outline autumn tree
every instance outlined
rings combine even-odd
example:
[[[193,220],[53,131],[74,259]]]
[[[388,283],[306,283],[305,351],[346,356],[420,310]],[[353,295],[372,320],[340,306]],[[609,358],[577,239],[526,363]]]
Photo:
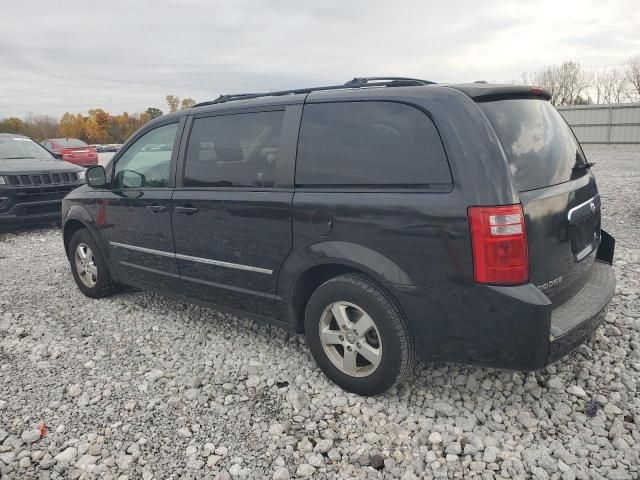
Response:
[[[59,129],[59,133],[62,137],[71,138],[83,138],[85,131],[85,118],[80,114],[74,115],[68,112],[66,112],[62,117],[60,121]]]
[[[180,105],[180,98],[174,95],[168,94],[165,98],[167,104],[169,108],[170,113],[176,112],[178,109]]]
[[[143,112],[139,114],[138,115],[137,119],[138,127],[139,129],[141,127],[152,119],[149,113],[147,112]]]
[[[183,98],[181,104],[181,108],[182,110],[191,108],[192,107],[196,104],[196,101],[193,99],[189,97],[185,97],[187,98]]]
[[[121,123],[116,120],[117,116],[110,116],[109,126],[108,129],[108,133],[109,143],[122,143],[126,140],[124,128],[123,130]]]
[[[118,124],[121,135],[119,139],[119,143],[123,142],[130,136],[134,133],[137,128],[133,124],[133,120],[127,111],[123,113],[114,117],[115,122]]]
[[[181,100],[178,96],[173,95],[169,94],[170,95],[166,95],[165,99],[169,108],[170,113],[176,112],[178,109],[182,109],[182,110],[190,108],[196,104],[195,100],[189,97],[186,97]]]
[[[150,119],[154,119],[159,117],[163,115],[163,111],[157,108],[153,107],[148,107],[145,113],[148,114]]]
[[[48,138],[54,138],[59,136],[59,124],[57,119],[51,116],[34,114],[35,113],[29,113],[25,118],[24,122],[27,130],[27,135],[37,141],[41,141]]]
[[[19,118],[15,117],[10,117],[0,121],[0,132],[5,133],[19,134],[26,135],[28,134],[27,130],[27,126],[23,120]]]
[[[108,142],[109,132],[110,115],[101,108],[89,109],[89,115],[86,120],[84,134],[86,138],[85,139],[90,143],[104,143]]]

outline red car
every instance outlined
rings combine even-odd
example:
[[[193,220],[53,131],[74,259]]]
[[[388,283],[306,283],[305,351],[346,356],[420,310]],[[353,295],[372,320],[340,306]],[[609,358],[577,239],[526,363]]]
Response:
[[[85,167],[98,165],[98,155],[95,147],[90,146],[80,139],[68,138],[59,138],[55,139],[48,139],[42,142],[42,145],[51,152],[62,155],[62,160]]]

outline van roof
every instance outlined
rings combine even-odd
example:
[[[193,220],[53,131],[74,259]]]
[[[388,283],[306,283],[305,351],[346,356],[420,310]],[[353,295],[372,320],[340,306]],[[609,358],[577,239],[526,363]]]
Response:
[[[485,101],[506,98],[538,98],[547,100],[552,97],[547,91],[539,87],[499,84],[482,82],[468,83],[437,83],[426,80],[404,77],[357,77],[343,84],[269,92],[221,95],[215,100],[201,102],[188,109],[171,112],[150,121],[143,128],[163,124],[188,115],[204,114],[213,111],[233,110],[281,105],[302,104],[306,102],[322,101],[322,98],[338,98],[345,100],[351,97],[359,98],[395,95],[406,96],[421,96],[422,92],[437,95],[445,89],[454,89],[477,101]]]
[[[340,90],[345,91],[357,89],[412,87],[426,87],[437,85],[454,88],[475,99],[486,99],[502,97],[523,96],[538,96],[547,100],[551,98],[550,93],[539,87],[520,85],[495,84],[483,82],[448,84],[437,84],[431,81],[406,77],[357,77],[343,84],[296,89],[268,92],[262,92],[220,95],[217,99],[198,103],[191,108],[201,107],[236,101],[278,97],[291,99],[292,96],[317,92]]]
[[[406,77],[355,77],[355,78],[342,84],[277,91],[257,93],[227,94],[220,95],[217,99],[196,104],[193,108],[209,105],[229,102],[230,101],[267,97],[275,97],[302,94],[306,94],[317,91],[343,90],[364,88],[383,87],[425,86],[435,84],[435,82],[425,80]]]

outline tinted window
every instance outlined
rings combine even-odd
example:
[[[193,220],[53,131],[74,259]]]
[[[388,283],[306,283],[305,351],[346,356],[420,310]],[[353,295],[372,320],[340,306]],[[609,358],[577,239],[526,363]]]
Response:
[[[284,111],[273,111],[200,118],[195,120],[190,135],[184,173],[184,185],[189,187],[274,187],[275,170],[277,162]]]
[[[533,99],[508,99],[479,104],[493,126],[504,150],[517,187],[521,191],[530,190],[557,184],[585,174],[585,169],[574,172],[572,168],[585,162],[582,152],[571,130],[556,109],[548,101]]]
[[[84,141],[77,139],[69,138],[64,139],[56,139],[55,142],[56,146],[60,148],[68,148],[87,147],[88,145]]]
[[[118,160],[115,166],[114,188],[123,188],[154,187],[158,188],[167,187],[169,182],[171,157],[178,124],[171,124],[156,128],[146,133],[131,145]]]
[[[442,143],[433,122],[426,114],[411,106],[388,102],[346,102],[305,105],[299,140],[296,173],[296,183],[302,185],[386,185],[407,186],[451,183],[450,172]]]

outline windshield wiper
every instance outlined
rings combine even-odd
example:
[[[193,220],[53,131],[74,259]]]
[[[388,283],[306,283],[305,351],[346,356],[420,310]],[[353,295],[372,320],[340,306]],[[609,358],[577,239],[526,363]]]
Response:
[[[595,162],[586,162],[584,163],[579,165],[575,165],[572,169],[574,171],[578,171],[586,169],[589,169],[595,165]]]
[[[0,159],[31,159],[36,157],[22,156],[17,156],[15,157],[0,157]]]

